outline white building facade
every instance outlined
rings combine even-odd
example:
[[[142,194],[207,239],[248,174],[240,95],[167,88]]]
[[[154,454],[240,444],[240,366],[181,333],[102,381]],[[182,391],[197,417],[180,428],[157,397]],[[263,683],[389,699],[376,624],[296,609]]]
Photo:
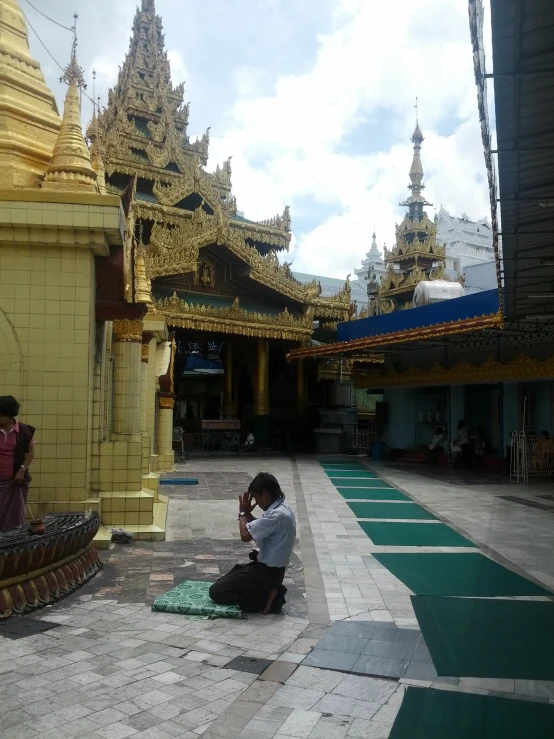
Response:
[[[437,243],[446,243],[446,271],[452,280],[464,274],[466,267],[494,261],[494,252],[492,242],[492,229],[488,220],[473,221],[464,213],[460,218],[453,216],[442,207],[436,216],[437,230]]]
[[[378,248],[375,231],[372,235],[372,242],[370,250],[366,254],[366,258],[361,262],[361,267],[354,270],[357,280],[363,286],[363,290],[366,291],[368,276],[372,277],[376,274],[376,280],[379,285],[382,277],[386,272],[386,267],[381,253]]]

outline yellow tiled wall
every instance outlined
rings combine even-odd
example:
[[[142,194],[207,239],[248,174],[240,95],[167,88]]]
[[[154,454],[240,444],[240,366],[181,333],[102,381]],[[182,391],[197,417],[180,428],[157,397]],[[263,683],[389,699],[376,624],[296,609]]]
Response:
[[[4,358],[0,363],[0,386],[2,393],[13,392],[22,402],[21,419],[36,427],[37,457],[31,470],[33,479],[29,496],[29,502],[68,501],[84,501],[88,496],[89,453],[88,445],[92,421],[92,364],[94,345],[94,312],[91,308],[94,297],[94,260],[90,250],[68,245],[45,245],[23,246],[2,242],[0,252],[0,339],[5,346],[0,350]]]
[[[124,234],[120,201],[112,196],[73,195],[25,190],[13,201],[11,192],[0,191],[0,394],[14,394],[22,404],[21,419],[36,427],[36,457],[31,469],[32,481],[28,499],[34,515],[92,508],[101,514],[103,526],[126,525],[141,539],[164,539],[167,502],[158,493],[158,476],[152,473],[155,431],[154,415],[157,381],[154,362],[149,364],[146,379],[148,398],[142,411],[140,344],[123,348],[130,355],[127,369],[120,363],[120,386],[129,384],[127,370],[133,373],[135,390],[131,411],[133,435],[118,437],[114,433],[114,380],[113,323],[96,323],[95,255],[106,256],[108,243],[120,244]],[[140,420],[143,411],[147,433],[142,437]],[[157,321],[157,331],[164,330],[164,321]],[[151,342],[151,354],[155,356],[156,339]],[[109,542],[109,529],[100,533]]]

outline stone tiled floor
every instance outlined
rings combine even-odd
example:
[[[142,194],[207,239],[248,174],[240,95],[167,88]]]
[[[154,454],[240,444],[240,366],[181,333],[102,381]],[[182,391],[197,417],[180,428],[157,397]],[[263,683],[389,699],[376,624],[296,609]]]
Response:
[[[382,552],[437,551],[435,547],[387,547],[374,545],[357,524],[356,519],[315,458],[307,458],[300,463],[302,483],[327,598],[331,620],[359,620],[394,621],[398,626],[417,627],[409,596],[412,592],[373,558],[372,553]],[[470,539],[496,560],[515,570],[535,578],[548,588],[554,589],[554,538],[551,534],[550,514],[503,500],[500,496],[514,490],[518,496],[533,498],[552,489],[552,485],[508,486],[473,484],[461,486],[425,478],[416,470],[380,464],[372,467],[391,484],[399,487]],[[440,547],[443,552],[465,551],[457,548]]]
[[[117,546],[103,556],[104,570],[83,592],[107,598],[117,598],[120,603],[142,602],[150,605],[157,596],[186,580],[198,580],[213,581],[230,570],[238,562],[247,562],[251,546],[242,543],[237,536],[237,499],[248,487],[253,475],[240,471],[202,471],[187,465],[185,476],[199,478],[198,486],[165,486],[163,491],[170,499],[167,542],[137,542],[130,546]],[[303,571],[298,542],[284,583],[288,590],[286,613],[295,616],[305,616],[307,611]]]
[[[406,683],[431,686],[431,679],[381,680],[301,664],[328,630],[329,622],[393,622],[401,628],[416,628],[408,590],[373,558],[372,553],[387,549],[374,546],[357,524],[353,514],[314,458],[297,459],[241,457],[192,461],[178,471],[200,478],[197,488],[169,488],[170,501],[167,542],[117,545],[104,554],[106,569],[83,590],[34,616],[57,624],[51,631],[15,641],[0,637],[0,739],[65,739],[72,736],[87,739],[167,739],[174,736],[183,739],[260,739],[264,737],[326,739],[349,737],[384,739],[389,735]],[[250,548],[237,540],[236,497],[261,468],[277,475],[292,507],[297,511],[300,541],[288,576],[289,598],[285,616],[253,616],[244,621],[204,621],[150,611],[151,599],[185,579],[214,579],[238,560],[245,560]],[[554,549],[550,513],[500,499],[501,493],[527,498],[551,494],[551,485],[532,488],[517,486],[457,485],[418,476],[408,470],[380,467],[377,471],[476,542],[492,556],[535,577],[548,587],[554,585]],[[444,689],[554,699],[554,683],[513,680],[476,680],[467,678],[440,685]],[[236,657],[267,659],[269,666],[263,674],[225,667]]]

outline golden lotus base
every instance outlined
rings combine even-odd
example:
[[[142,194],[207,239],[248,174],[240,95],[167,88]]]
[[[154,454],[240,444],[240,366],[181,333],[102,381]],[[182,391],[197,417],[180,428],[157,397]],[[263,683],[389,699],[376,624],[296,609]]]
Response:
[[[44,518],[46,533],[40,536],[30,536],[25,526],[0,535],[0,619],[6,619],[47,605],[79,588],[95,575],[102,566],[92,541],[98,530],[100,521],[97,515],[87,516],[81,514],[54,514]]]

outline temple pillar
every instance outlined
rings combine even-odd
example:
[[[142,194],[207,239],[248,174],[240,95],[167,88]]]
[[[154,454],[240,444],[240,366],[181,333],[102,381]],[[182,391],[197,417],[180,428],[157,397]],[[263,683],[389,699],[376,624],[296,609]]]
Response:
[[[297,393],[297,414],[302,417],[306,411],[306,384],[305,365],[304,360],[301,359],[296,362]]]
[[[155,335],[151,332],[144,332],[142,335],[141,360],[141,430],[144,434],[148,433],[148,389],[150,350],[150,344]]]
[[[173,411],[175,402],[174,395],[169,393],[160,393],[158,396],[158,456],[160,469],[168,471],[173,469],[174,465],[173,438]]]
[[[234,393],[234,360],[233,355],[234,349],[232,337],[225,344],[224,369],[224,386],[223,409],[223,416],[226,418],[234,418],[237,412]]]
[[[175,401],[173,373],[176,349],[176,344],[174,335],[170,335],[170,342],[171,350],[169,364],[166,373],[159,377],[158,408],[157,438],[158,468],[161,471],[169,471],[174,469],[175,456],[173,450],[173,424],[174,416],[173,412]]]
[[[269,435],[269,404],[268,381],[269,347],[267,339],[258,338],[256,348],[256,366],[254,382],[254,415],[252,421],[252,431],[255,437],[257,443],[267,444]]]
[[[118,436],[132,436],[140,434],[141,428],[141,357],[142,335],[142,321],[134,319],[118,319],[113,322],[114,395],[113,412],[113,433]]]

